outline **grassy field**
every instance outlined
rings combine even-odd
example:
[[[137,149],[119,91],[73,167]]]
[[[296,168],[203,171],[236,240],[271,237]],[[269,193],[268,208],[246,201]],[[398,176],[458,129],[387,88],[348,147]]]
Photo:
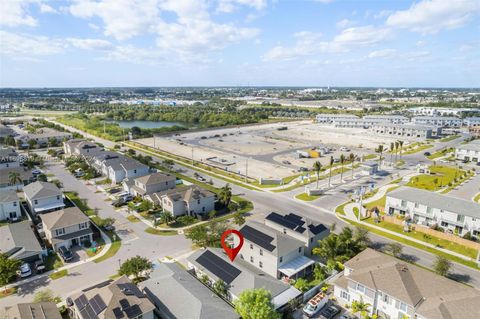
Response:
[[[454,183],[455,178],[461,178],[459,177],[466,172],[455,167],[443,166],[431,166],[429,167],[431,174],[425,174],[416,176],[411,179],[407,185],[408,186],[434,191],[442,188],[450,183]]]
[[[376,207],[385,207],[386,201],[386,195],[383,196],[383,197],[376,200],[363,205],[367,210],[371,210]],[[395,189],[399,188],[401,186],[391,186],[393,187],[389,187],[387,193],[394,190]]]
[[[448,142],[456,139],[462,136],[460,135],[454,135],[440,139],[440,142]]]
[[[50,279],[54,280],[59,279],[68,275],[68,270],[66,269],[52,273],[49,277],[50,277]]]
[[[417,153],[433,147],[433,145],[431,144],[415,143],[411,145],[415,145],[412,147],[408,147],[410,146],[404,147],[402,154],[403,155],[408,155]]]
[[[480,203],[480,193],[479,193],[474,197],[473,201],[479,203]]]
[[[428,159],[433,160],[434,160],[441,157],[445,156],[449,153],[454,151],[454,149],[452,148],[447,148],[443,149],[434,153],[429,156],[427,156]]]
[[[307,201],[312,201],[317,199],[321,197],[321,195],[309,195],[306,193],[302,193],[296,196],[294,197],[300,200]]]
[[[145,229],[145,233],[146,232],[153,235],[168,236],[173,236],[178,235],[177,231],[169,230],[160,230],[150,227],[149,227]]]
[[[128,215],[127,217],[127,221],[128,219],[129,221],[134,223],[139,222],[140,222],[140,219],[133,215]]]

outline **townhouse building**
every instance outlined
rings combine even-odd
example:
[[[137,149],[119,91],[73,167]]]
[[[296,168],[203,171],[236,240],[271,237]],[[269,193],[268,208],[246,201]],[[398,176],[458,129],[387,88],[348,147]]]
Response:
[[[373,120],[377,120],[394,124],[405,124],[411,121],[408,117],[407,117],[399,115],[367,115],[363,117],[363,119],[368,121]]]
[[[330,234],[330,230],[324,225],[320,223],[314,223],[306,218],[292,213],[281,215],[281,214],[273,212],[265,217],[264,225],[281,232],[286,235],[304,242],[304,254],[311,257],[313,248],[318,245],[318,241],[323,239]]]
[[[386,200],[385,212],[390,215],[396,214],[409,217],[410,222],[427,226],[438,225],[448,231],[462,236],[468,233],[478,238],[480,233],[480,204],[470,201],[434,192],[410,187],[401,187],[391,192],[387,193]]]
[[[30,209],[31,213],[35,215],[41,213],[57,210],[65,207],[63,196],[62,192],[55,184],[47,182],[36,181],[36,182],[31,183],[24,187],[25,200]]]
[[[102,151],[92,155],[88,159],[89,164],[93,166],[99,173],[111,180],[113,184],[121,183],[124,179],[133,179],[137,177],[143,176],[148,174],[150,170],[148,166],[136,160],[115,152],[107,151]]]
[[[40,215],[42,226],[46,238],[51,244],[54,250],[58,250],[62,246],[69,248],[77,246],[87,241],[92,242],[93,240],[93,232],[91,229],[91,222],[88,216],[86,216],[78,207],[71,207]]]
[[[316,117],[316,121],[317,123],[330,124],[337,120],[346,119],[346,120],[350,119],[350,120],[354,119],[358,119],[358,116],[351,114],[337,114],[326,113],[322,114],[317,114]]]
[[[344,264],[345,268],[340,277],[333,282],[335,299],[343,306],[351,305],[355,301],[368,304],[368,315],[384,319],[402,319],[406,318],[429,319],[461,318],[466,319],[475,319],[480,317],[480,292],[477,290],[409,263],[400,260],[368,248]]]
[[[294,279],[304,276],[312,271],[315,262],[309,258],[305,256],[305,244],[303,241],[276,230],[258,222],[251,222],[249,221],[239,229],[244,238],[244,243],[239,253],[239,257],[252,266],[266,273],[275,278],[282,279]],[[239,238],[234,235],[234,247],[239,246]]]
[[[414,124],[425,125],[430,125],[444,127],[461,127],[463,122],[461,118],[448,116],[416,116],[412,118],[412,123]]]
[[[74,140],[64,141],[63,144],[63,149],[66,156],[81,156],[87,159],[88,162],[88,158],[98,154],[103,151],[105,151],[101,147],[94,143],[86,140],[80,139],[72,139]]]
[[[480,162],[480,140],[475,140],[466,144],[458,145],[455,149],[455,158],[458,160],[476,163],[479,164]]]
[[[147,195],[168,190],[170,189],[174,189],[176,185],[176,177],[170,174],[163,173],[159,172],[155,172],[150,174],[132,179],[125,179],[122,183],[124,190],[135,196],[143,197]]]
[[[11,148],[0,148],[0,169],[11,168],[20,167],[20,158],[18,154],[15,149]]]
[[[435,127],[427,125],[398,124],[386,123],[379,123],[372,126],[370,130],[372,132],[375,134],[388,136],[399,137],[414,139],[427,139],[439,136],[441,135],[442,131],[441,127]]]
[[[17,136],[15,138],[17,145],[21,145],[23,147],[29,147],[28,141],[34,140],[38,146],[42,147],[46,146],[50,144],[51,139],[53,139],[59,144],[66,139],[72,139],[72,134],[68,132],[61,132],[51,128],[44,127],[39,129],[34,133],[29,133]]]
[[[7,189],[3,190],[0,190],[0,221],[5,221],[16,220],[21,217],[20,200],[18,196],[16,191],[11,189]]]
[[[469,127],[476,127],[480,126],[480,117],[468,117],[463,120],[463,125]]]

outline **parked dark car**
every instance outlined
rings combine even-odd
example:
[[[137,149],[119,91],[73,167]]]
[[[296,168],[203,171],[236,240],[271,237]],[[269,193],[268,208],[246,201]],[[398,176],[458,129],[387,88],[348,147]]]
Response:
[[[60,256],[64,262],[67,262],[73,259],[73,254],[70,250],[63,246],[62,245],[59,249],[59,252]]]
[[[426,152],[425,151],[424,156],[429,156],[432,154],[430,152]]]
[[[319,318],[322,319],[332,319],[341,312],[341,308],[338,306],[333,304],[328,306],[320,312]]]
[[[112,202],[112,205],[115,207],[120,207],[126,204],[128,202],[124,199],[126,198],[121,197],[116,199]]]

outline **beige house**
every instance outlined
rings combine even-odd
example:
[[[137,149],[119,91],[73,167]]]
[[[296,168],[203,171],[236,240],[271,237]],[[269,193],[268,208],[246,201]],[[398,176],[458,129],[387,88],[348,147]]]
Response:
[[[61,246],[68,248],[79,245],[86,241],[93,241],[92,235],[93,233],[90,227],[90,220],[77,206],[40,215],[42,222],[44,232],[47,239],[52,245],[55,251]]]
[[[145,198],[157,205],[159,205],[166,211],[170,212],[174,216],[188,215],[193,216],[203,216],[215,209],[216,194],[197,186],[190,186],[185,188],[173,189],[168,191],[155,193],[146,196]]]
[[[127,179],[122,182],[124,190],[128,192],[134,196],[138,196],[143,198],[146,195],[158,192],[160,192],[175,188],[176,184],[176,177],[172,175],[159,172],[154,173],[132,179]]]

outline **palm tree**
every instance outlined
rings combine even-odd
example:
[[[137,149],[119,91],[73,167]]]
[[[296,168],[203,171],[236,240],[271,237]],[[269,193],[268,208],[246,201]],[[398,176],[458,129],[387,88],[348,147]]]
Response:
[[[163,223],[167,225],[174,220],[174,217],[171,212],[167,211],[165,211],[161,214],[160,219],[161,223]]]
[[[400,140],[398,141],[400,148],[400,160],[402,158],[402,154],[403,146],[404,142]]]
[[[396,141],[395,144],[395,162],[397,162],[397,157],[399,146],[399,141]]]
[[[383,145],[379,145],[376,151],[377,153],[378,151],[379,155],[378,165],[380,168],[382,158],[383,150],[384,152],[384,147]]]
[[[346,159],[345,155],[343,154],[340,155],[341,172],[341,181],[343,181],[343,175],[344,167],[344,163]]]
[[[370,304],[359,301],[354,300],[352,303],[351,308],[353,313],[355,314],[360,313],[362,317],[367,317],[367,315],[369,311]]]
[[[219,199],[220,202],[223,203],[227,209],[231,201],[232,194],[232,190],[229,184],[228,183],[223,187],[222,187],[218,195]]]
[[[315,172],[317,177],[316,187],[318,190],[319,178],[319,174],[321,170],[322,166],[323,165],[319,162],[321,161],[315,161],[313,165],[313,168]]]
[[[393,142],[391,142],[390,147],[390,162],[393,163],[393,154],[395,150],[395,143]]]
[[[329,178],[329,183],[328,181],[329,188],[331,186],[331,182],[332,168],[334,161],[334,159],[332,155],[330,158],[330,163]]]
[[[22,180],[20,176],[20,173],[14,171],[10,171],[12,172],[9,172],[9,180],[10,184],[14,185],[17,184],[17,191],[19,190],[18,188],[18,184],[16,183],[22,183]]]
[[[350,161],[352,166],[351,171],[351,175],[353,181],[354,167],[355,155],[352,153],[350,153],[349,157],[349,161]]]
[[[328,236],[319,242],[319,245],[313,249],[313,253],[320,256],[321,257],[328,261],[331,260],[336,261],[339,255],[339,249],[341,245],[341,243],[337,235],[335,234],[331,234],[333,235]]]

